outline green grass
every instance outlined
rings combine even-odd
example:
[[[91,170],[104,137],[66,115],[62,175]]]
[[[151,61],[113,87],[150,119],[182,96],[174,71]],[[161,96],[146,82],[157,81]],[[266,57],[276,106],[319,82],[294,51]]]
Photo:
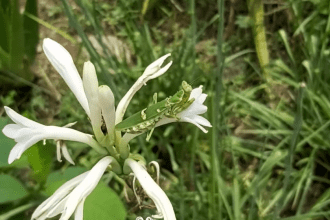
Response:
[[[78,0],[74,11],[68,0],[62,0],[64,11],[72,27],[80,37],[94,64],[103,83],[110,86],[115,95],[117,103],[147,65],[162,55],[172,52],[173,65],[165,75],[148,83],[148,88],[144,87],[137,93],[128,109],[127,116],[131,115],[150,103],[154,92],[162,99],[174,93],[184,79],[195,87],[203,85],[207,95],[208,112],[205,116],[213,125],[207,135],[188,123],[177,123],[157,128],[150,141],[146,143],[144,135],[130,142],[131,150],[144,156],[147,161],[155,160],[160,162],[164,188],[173,205],[178,219],[210,220],[241,219],[330,219],[330,163],[330,138],[329,134],[330,116],[330,55],[329,42],[330,20],[330,4],[327,0],[315,1],[288,0],[281,5],[265,5],[265,12],[280,6],[279,12],[264,17],[269,54],[267,83],[262,77],[257,55],[254,47],[252,29],[246,29],[241,25],[234,26],[235,33],[228,38],[224,38],[228,25],[228,14],[233,6],[237,17],[249,14],[245,0],[234,6],[224,0],[212,1],[134,1],[118,0],[115,5],[100,0],[91,2]],[[118,59],[100,39],[110,33],[128,45],[133,63]],[[62,111],[57,119],[60,125],[79,119],[83,129],[88,129],[88,121],[82,122],[82,114],[74,115],[71,104],[73,97],[68,95],[62,101]],[[151,212],[148,210],[133,210],[134,204],[126,204],[130,219]],[[98,54],[87,35],[93,35],[99,41],[104,55]],[[111,181],[111,187],[122,196],[122,181]],[[79,156],[80,165],[90,166],[90,154]],[[291,21],[285,23],[276,22],[283,16]],[[2,172],[9,172],[14,175],[19,171],[6,169]],[[19,207],[13,203],[6,211]],[[59,164],[53,170],[61,169]],[[30,202],[36,202],[32,196]]]

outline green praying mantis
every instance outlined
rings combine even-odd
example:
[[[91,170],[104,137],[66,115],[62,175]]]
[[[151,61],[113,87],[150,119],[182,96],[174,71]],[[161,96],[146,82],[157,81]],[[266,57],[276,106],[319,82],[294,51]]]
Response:
[[[182,89],[173,95],[167,98],[160,102],[157,102],[157,94],[154,95],[154,104],[131,116],[116,125],[116,130],[134,134],[141,133],[145,132],[149,130],[153,130],[154,127],[158,121],[165,117],[178,119],[177,114],[181,112],[187,108],[193,103],[195,99],[193,98],[189,100],[190,95],[192,88],[187,82],[183,81],[182,84]]]

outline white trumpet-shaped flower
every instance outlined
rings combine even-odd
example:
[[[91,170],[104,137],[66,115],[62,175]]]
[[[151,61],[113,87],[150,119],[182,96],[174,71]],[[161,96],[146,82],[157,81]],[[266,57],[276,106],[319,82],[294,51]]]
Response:
[[[124,172],[128,172],[125,168],[128,169],[127,166],[132,171],[147,195],[152,199],[156,206],[158,213],[153,216],[159,218],[161,217],[165,219],[163,220],[176,220],[176,219],[172,204],[164,192],[159,186],[151,177],[143,166],[139,163],[132,159],[129,158],[125,160]]]
[[[105,149],[101,148],[97,142],[93,139],[91,135],[83,133],[73,129],[64,127],[50,126],[46,126],[33,121],[24,117],[25,116],[20,115],[10,108],[5,105],[5,110],[7,114],[16,124],[10,124],[6,125],[2,131],[7,137],[14,139],[17,143],[11,151],[8,159],[8,163],[11,164],[15,160],[20,158],[23,152],[39,141],[46,139],[64,140],[75,141],[85,143],[89,145],[102,154],[106,154]]]
[[[68,220],[74,212],[75,214],[75,220],[83,220],[83,210],[84,202],[86,198],[95,188],[100,180],[102,176],[109,164],[119,167],[115,159],[109,156],[107,156],[100,160],[91,170],[80,175],[67,182],[63,185],[49,198],[40,205],[35,211],[32,216],[32,220],[42,220],[56,216],[61,214],[60,220]]]

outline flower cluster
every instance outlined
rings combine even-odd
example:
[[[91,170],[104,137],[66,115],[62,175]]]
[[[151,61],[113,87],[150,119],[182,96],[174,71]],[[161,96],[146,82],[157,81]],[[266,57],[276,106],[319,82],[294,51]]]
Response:
[[[50,39],[43,39],[43,49],[48,59],[67,84],[85,111],[91,122],[94,134],[90,135],[70,128],[74,123],[61,127],[43,125],[24,117],[8,107],[4,109],[14,123],[4,127],[3,133],[17,142],[11,151],[8,160],[8,164],[19,158],[25,151],[39,141],[49,139],[55,140],[57,144],[57,158],[61,162],[61,153],[70,163],[74,164],[65,144],[65,141],[75,141],[87,144],[104,157],[91,170],[72,179],[63,185],[49,198],[40,205],[32,215],[32,219],[46,219],[61,214],[61,220],[67,220],[75,212],[75,219],[83,219],[83,205],[86,198],[96,186],[107,169],[119,174],[126,174],[133,173],[146,193],[155,203],[157,209],[156,218],[162,217],[166,220],[176,220],[172,205],[164,192],[150,176],[141,161],[137,161],[131,157],[128,144],[130,140],[141,133],[135,134],[127,133],[123,135],[114,126],[122,121],[127,108],[135,93],[150,80],[162,75],[168,70],[173,62],[169,62],[166,66],[161,67],[170,54],[163,56],[148,66],[140,77],[120,101],[116,109],[114,103],[114,96],[110,88],[104,85],[99,86],[95,68],[91,62],[85,62],[83,70],[82,80],[74,64],[71,56],[66,49],[56,42]],[[206,119],[198,115],[207,112],[207,107],[203,104],[207,95],[202,93],[202,86],[192,90],[189,98],[191,105],[179,112],[175,118],[162,118],[154,127],[177,121],[193,123],[204,132],[208,132],[201,126],[212,127]]]

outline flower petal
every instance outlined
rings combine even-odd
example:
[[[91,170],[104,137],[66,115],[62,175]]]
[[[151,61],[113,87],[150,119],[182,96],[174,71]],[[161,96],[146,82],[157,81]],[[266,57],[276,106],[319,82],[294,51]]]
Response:
[[[207,112],[207,108],[208,110],[207,106],[199,104],[198,102],[193,102],[188,108],[178,114],[178,117],[181,117],[193,115],[204,114],[204,113]]]
[[[53,126],[43,126],[42,129],[38,128],[39,129],[23,128],[18,130],[15,139],[18,143],[14,147],[10,153],[8,161],[10,165],[15,159],[20,158],[23,152],[39,141],[44,139],[67,140],[81,142],[87,144],[93,148],[101,154],[107,154],[107,152],[104,148],[100,147],[98,143],[93,139],[91,135],[80,132],[70,128],[61,127]],[[5,130],[6,133],[12,136],[11,134],[13,126],[11,126]]]
[[[40,124],[29,119],[19,114],[10,108],[6,106],[4,108],[6,112],[6,113],[11,119],[12,120],[16,123],[20,125],[23,125],[27,127],[36,128],[41,128],[45,125]]]
[[[193,124],[197,126],[199,128],[205,133],[209,132],[199,124],[190,118],[186,117],[183,117],[179,120],[183,122],[188,122]]]
[[[158,59],[152,63],[146,68],[144,72],[133,85],[125,95],[120,101],[117,107],[116,116],[116,124],[117,124],[121,122],[126,111],[127,107],[135,93],[144,85],[151,79],[158,77],[166,72],[172,64],[172,61],[168,63],[165,67],[161,68],[161,66],[167,57],[168,57],[172,54],[167,54]]]
[[[90,118],[93,129],[95,135],[97,140],[100,142],[100,141],[103,137],[104,136],[101,129],[102,121],[101,112],[101,108],[99,104],[98,89],[98,81],[94,65],[89,61],[84,63],[83,76],[83,85],[84,89],[88,102],[88,103],[90,110]]]
[[[14,160],[19,159],[25,150],[26,150],[36,143],[41,140],[41,137],[39,136],[34,136],[25,142],[20,142],[16,144],[10,152],[8,160],[8,163],[11,164]]]
[[[149,79],[153,79],[157,77],[158,77],[166,72],[171,65],[172,63],[172,61],[167,64],[167,65],[162,68],[161,67],[161,66],[168,57],[172,55],[170,53],[161,57],[149,65],[148,66],[145,70],[142,76],[143,76],[148,79],[145,81],[151,80]]]
[[[107,156],[103,158],[90,170],[88,174],[80,184],[71,192],[65,205],[65,209],[60,219],[63,220],[67,220],[73,213],[78,205],[80,201],[88,196],[94,189],[97,185],[99,181],[109,164],[115,160],[112,156]]]
[[[104,118],[105,123],[107,128],[108,134],[110,134],[112,139],[113,137],[114,139],[115,123],[115,101],[114,96],[111,90],[108,86],[107,86],[104,85],[99,87],[99,100],[102,111],[102,114]]]
[[[210,127],[212,127],[211,123],[206,119],[204,117],[197,115],[196,115],[192,117],[188,117],[195,121],[199,124],[203,126]]]
[[[10,138],[15,139],[18,135],[18,131],[23,128],[25,128],[21,125],[17,124],[9,124],[5,126],[2,131],[4,135]]]
[[[40,214],[41,215],[48,210],[52,209],[70,193],[72,189],[78,185],[87,175],[90,171],[87,171],[72,179],[68,181],[55,191],[54,194],[45,201],[40,205],[37,208],[34,212],[32,216],[32,220],[35,219],[39,219]],[[59,214],[62,210],[58,213]],[[53,215],[56,216],[57,214]]]
[[[199,87],[192,90],[190,96],[189,100],[190,99],[195,98],[195,99],[199,97],[202,93],[202,86],[199,86]]]
[[[84,109],[88,116],[90,116],[90,111],[85,93],[83,88],[83,84],[80,76],[74,64],[71,56],[67,50],[63,46],[56,42],[46,37],[43,42],[43,49],[48,59],[61,76],[72,91],[81,105]]]
[[[76,209],[75,214],[75,220],[83,220],[83,210],[85,199],[84,197],[82,200],[83,201],[80,201]]]
[[[143,166],[137,162],[129,158],[124,162],[130,167],[130,168],[139,181],[141,185],[146,193],[154,202],[157,208],[157,209],[164,218],[164,220],[174,220],[176,219],[172,204],[164,192],[156,183],[150,176]]]
[[[62,148],[62,152],[64,157],[67,161],[73,165],[75,165],[75,164],[70,155],[68,151],[67,147],[65,143],[63,143]]]
[[[207,94],[201,94],[197,99],[197,101],[201,104],[203,104],[207,97]]]

